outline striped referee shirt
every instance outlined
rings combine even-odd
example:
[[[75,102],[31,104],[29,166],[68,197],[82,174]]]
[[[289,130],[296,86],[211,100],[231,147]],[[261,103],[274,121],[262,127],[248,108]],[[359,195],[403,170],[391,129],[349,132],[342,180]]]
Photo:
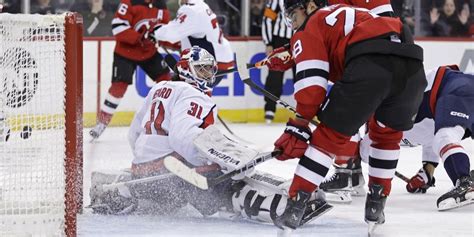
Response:
[[[287,26],[284,18],[283,7],[283,0],[267,0],[263,16],[262,25],[262,34],[263,40],[266,45],[271,45],[274,36],[290,39],[292,35],[293,31],[292,32],[291,26]]]

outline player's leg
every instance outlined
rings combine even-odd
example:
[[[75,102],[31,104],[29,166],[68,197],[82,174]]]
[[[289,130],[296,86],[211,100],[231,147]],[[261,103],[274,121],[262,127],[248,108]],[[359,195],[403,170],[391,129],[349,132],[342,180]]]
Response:
[[[420,61],[392,56],[387,56],[383,59],[378,56],[373,56],[372,59],[385,69],[391,79],[391,83],[389,92],[369,122],[369,136],[372,141],[369,151],[369,192],[366,199],[365,216],[366,222],[371,223],[381,224],[385,222],[384,211],[385,201],[391,190],[391,182],[394,176],[398,161],[400,150],[400,142],[403,135],[402,131],[406,131],[413,127],[414,120],[423,97],[423,92],[426,85],[426,81],[422,64]]]
[[[277,71],[271,71],[270,69],[265,82],[264,88],[271,93],[280,99],[283,89],[283,85],[284,77],[285,72]],[[272,122],[274,118],[276,110],[276,103],[272,100],[265,97],[264,98],[265,103],[264,108],[265,116],[264,114],[265,122],[269,124]],[[284,46],[285,44],[289,43],[289,39],[274,36],[272,45],[274,49]]]
[[[365,181],[363,177],[361,163],[361,159],[359,155],[360,137],[358,133],[357,135],[352,136],[350,142],[344,151],[340,152],[344,155],[339,155],[335,157],[334,174],[328,177],[326,177],[319,187],[327,193],[333,193],[337,195],[334,200],[333,195],[327,195],[329,201],[346,203],[352,201],[351,195],[357,195],[355,196],[365,195],[364,185]]]
[[[114,58],[112,70],[112,82],[110,87],[99,112],[96,125],[90,132],[90,134],[94,139],[99,137],[103,132],[110,122],[112,118],[114,113],[117,108],[127,89],[128,85],[132,84],[133,76],[136,67],[136,63],[117,54],[114,54]]]
[[[138,62],[138,64],[146,73],[150,78],[156,82],[164,81],[168,81],[171,80],[171,77],[169,68],[167,64],[164,60],[162,56],[157,51],[150,59],[140,62]]]
[[[289,202],[289,205],[297,204],[299,201],[297,194],[301,192],[310,193],[317,189],[328,172],[334,157],[341,155],[341,151],[345,150],[350,143],[350,139],[369,118],[380,104],[386,94],[388,94],[390,84],[389,77],[380,76],[386,71],[376,67],[372,67],[371,70],[367,70],[366,65],[373,62],[369,60],[365,55],[354,59],[348,64],[341,80],[335,83],[331,90],[327,99],[318,115],[321,122],[314,132],[304,156],[300,158],[289,193],[291,198],[296,197],[296,202]],[[285,211],[285,214],[291,216],[295,214],[300,214],[297,207],[293,210]],[[287,226],[291,227],[291,219]]]
[[[474,184],[473,177],[470,176],[470,165],[469,158],[467,153],[460,143],[466,133],[472,133],[471,128],[472,128],[474,113],[474,76],[461,74],[456,74],[456,84],[447,84],[443,89],[437,101],[435,113],[435,137],[433,143],[433,149],[436,154],[439,154],[444,164],[445,169],[454,185],[454,189],[440,197],[437,202],[439,211],[457,207],[474,202]]]

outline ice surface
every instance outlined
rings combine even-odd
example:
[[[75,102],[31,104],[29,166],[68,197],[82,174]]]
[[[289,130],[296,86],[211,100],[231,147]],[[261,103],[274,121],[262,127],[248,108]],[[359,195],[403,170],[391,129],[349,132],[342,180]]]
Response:
[[[240,220],[234,221],[216,216],[204,218],[195,210],[191,208],[185,208],[171,216],[159,216],[148,214],[125,216],[104,216],[91,214],[90,210],[86,209],[83,214],[79,216],[78,225],[78,236],[207,236],[211,237],[224,236],[277,236],[277,228],[272,225]],[[474,236],[474,205],[466,206],[462,208],[443,212],[436,211],[436,201],[438,197],[449,190],[452,185],[441,164],[435,172],[436,181],[436,187],[430,188],[426,194],[411,195],[405,191],[405,183],[396,177],[393,183],[392,192],[387,202],[385,211],[386,217],[386,223],[375,230],[375,236]],[[84,147],[84,204],[89,205],[90,171],[107,169],[117,170],[129,167],[132,159],[132,155],[127,139],[127,128],[107,128],[102,136],[93,145],[87,142],[89,138],[88,129],[84,131],[85,142]],[[292,232],[291,236],[367,236],[367,225],[363,219],[365,197],[354,197],[351,205],[337,205],[330,211],[315,221],[306,225],[302,228]],[[230,128],[240,137],[253,143],[262,150],[271,150],[273,143],[283,130],[283,124],[264,125],[260,124],[229,124]],[[403,174],[410,177],[415,174],[421,166],[421,148],[402,148],[397,170]],[[296,160],[283,162],[272,160],[257,167],[267,172],[289,178],[293,176]],[[471,156],[471,170],[474,166],[474,142],[471,140],[462,142]],[[367,166],[363,163],[364,172],[367,181]]]

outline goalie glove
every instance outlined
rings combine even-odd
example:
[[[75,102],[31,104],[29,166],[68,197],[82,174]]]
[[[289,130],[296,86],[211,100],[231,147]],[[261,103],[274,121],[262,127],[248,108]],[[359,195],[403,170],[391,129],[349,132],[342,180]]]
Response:
[[[295,64],[295,63],[290,53],[286,47],[281,47],[276,49],[274,49],[268,56],[268,60],[267,58],[266,64],[269,69],[269,70],[276,71],[285,71],[291,69]]]
[[[274,144],[275,145],[275,149],[282,150],[282,154],[276,157],[279,160],[285,160],[299,157],[298,158],[303,156],[308,146],[308,141],[311,137],[311,133],[312,134],[307,121],[300,120],[296,119],[290,119],[286,127],[284,133],[280,137]]]

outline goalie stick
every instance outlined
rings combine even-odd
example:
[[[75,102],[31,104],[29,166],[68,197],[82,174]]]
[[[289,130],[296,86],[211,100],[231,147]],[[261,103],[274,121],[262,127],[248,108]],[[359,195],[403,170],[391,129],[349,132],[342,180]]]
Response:
[[[151,182],[165,179],[177,176],[173,173],[169,172],[153,176],[136,179],[132,179],[132,180],[114,183],[107,184],[103,184],[102,187],[104,191],[107,191],[115,189],[115,188],[128,187],[138,184],[142,184]],[[195,170],[196,173],[201,173],[220,170],[220,166],[213,164],[215,165],[209,165],[196,167]]]
[[[206,190],[234,176],[244,172],[252,168],[261,163],[273,158],[282,152],[278,150],[275,151],[264,153],[247,164],[242,168],[227,173],[214,178],[208,178],[204,176],[198,172],[194,169],[189,167],[179,160],[172,156],[165,157],[164,163],[165,167],[172,173],[186,181],[191,184],[201,189]]]

